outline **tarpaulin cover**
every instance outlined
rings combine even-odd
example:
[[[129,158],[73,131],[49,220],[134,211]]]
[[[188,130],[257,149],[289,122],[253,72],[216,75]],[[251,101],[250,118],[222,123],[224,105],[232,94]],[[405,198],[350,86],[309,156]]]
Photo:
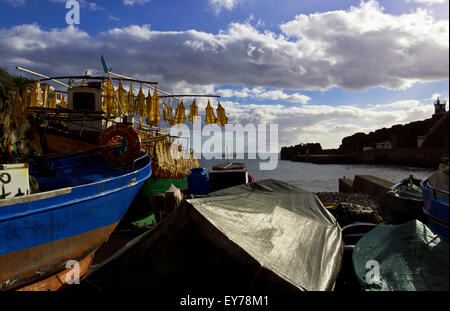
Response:
[[[343,253],[343,245],[341,229],[335,219],[323,206],[315,194],[306,191],[282,182],[273,180],[263,180],[252,184],[236,186],[215,192],[204,198],[188,200],[161,222],[143,242],[129,250],[124,259],[111,263],[97,271],[89,280],[102,288],[145,288],[149,290],[192,291],[286,291],[309,290],[331,290],[340,271]]]
[[[360,283],[365,290],[396,291],[449,291],[449,246],[448,241],[441,239],[436,235],[424,224],[416,220],[400,225],[390,226],[381,225],[364,235],[357,243],[353,252],[353,263],[356,275]],[[371,264],[366,269],[366,263],[372,260],[379,262],[379,283],[374,281],[372,270],[368,283],[366,279],[367,273],[375,267]]]
[[[237,186],[212,193],[210,197],[188,201],[199,214],[193,214],[193,221],[201,227],[205,222],[199,219],[200,215],[208,222],[218,231],[211,237],[211,242],[220,247],[227,247],[230,256],[239,255],[234,249],[243,251],[253,257],[259,266],[269,270],[300,289],[313,290],[331,290],[340,269],[343,249],[341,230],[335,219],[324,207],[315,194],[305,191],[289,184],[274,180],[266,180],[250,184]],[[259,271],[255,266],[255,279]]]

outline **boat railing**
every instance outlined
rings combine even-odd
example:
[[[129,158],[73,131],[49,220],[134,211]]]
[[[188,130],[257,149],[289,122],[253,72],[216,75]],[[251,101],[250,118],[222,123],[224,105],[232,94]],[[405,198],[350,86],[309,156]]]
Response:
[[[442,194],[448,198],[449,196],[449,192],[444,190],[438,189],[434,187],[429,184],[429,180],[427,179],[423,181],[423,184],[424,188],[428,189],[433,196],[433,199],[437,199],[438,198],[437,194]]]
[[[144,152],[146,153],[143,153],[140,157],[136,158],[133,162],[132,167],[133,170],[137,168],[141,162],[144,162],[148,157],[148,153]]]

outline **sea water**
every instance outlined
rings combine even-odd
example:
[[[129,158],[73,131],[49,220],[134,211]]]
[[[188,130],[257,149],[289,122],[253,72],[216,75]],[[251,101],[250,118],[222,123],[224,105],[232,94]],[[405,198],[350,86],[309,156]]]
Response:
[[[284,160],[278,160],[278,164],[275,170],[260,170],[260,162],[266,162],[258,159],[246,159],[230,159],[229,162],[241,162],[245,163],[249,173],[253,175],[257,180],[270,179],[275,179],[289,183],[312,192],[338,192],[338,179],[344,177],[354,179],[355,175],[372,175],[392,182],[397,183],[412,175],[419,179],[424,179],[430,176],[436,170],[404,166],[380,165],[356,164],[316,164],[305,162],[295,162]],[[216,159],[208,160],[203,158],[199,160],[200,166],[210,170],[214,165],[226,162],[226,159]]]

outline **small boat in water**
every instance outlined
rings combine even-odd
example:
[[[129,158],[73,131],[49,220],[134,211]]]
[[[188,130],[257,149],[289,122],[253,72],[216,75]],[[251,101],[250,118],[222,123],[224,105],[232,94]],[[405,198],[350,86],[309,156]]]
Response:
[[[436,234],[448,240],[449,236],[449,177],[448,173],[449,171],[448,166],[446,169],[437,171],[427,179],[421,182],[424,203],[423,210],[424,214],[426,215],[428,227]]]
[[[48,277],[63,270],[69,260],[84,261],[96,251],[115,229],[143,184],[151,176],[151,158],[144,152],[127,167],[108,164],[100,154],[78,156],[62,159],[46,161],[30,165],[29,172],[36,180],[39,187],[39,192],[17,197],[10,197],[0,200],[0,290],[15,289]]]
[[[209,189],[211,192],[242,184],[252,183],[256,181],[255,177],[249,173],[246,167],[246,163],[235,162],[231,162],[227,161],[227,162],[214,165],[209,172]]]
[[[246,165],[245,163],[229,162],[225,162],[227,163],[221,163],[213,166],[212,169],[213,170],[232,170],[243,169],[247,166]]]

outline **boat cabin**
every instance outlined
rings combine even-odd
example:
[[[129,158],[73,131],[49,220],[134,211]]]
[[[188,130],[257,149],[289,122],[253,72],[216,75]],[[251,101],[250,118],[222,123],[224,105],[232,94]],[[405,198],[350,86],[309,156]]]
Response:
[[[84,111],[88,112],[93,111],[102,111],[103,104],[102,97],[103,96],[101,87],[101,83],[97,82],[89,82],[87,86],[80,86],[68,89],[68,108],[77,111]]]
[[[100,117],[103,113],[103,92],[101,82],[88,82],[87,85],[83,85],[69,88],[67,98],[67,108],[79,112],[87,114],[85,115],[91,114]],[[106,121],[99,118],[92,118],[86,117],[87,120],[72,122],[66,122],[70,132],[78,134],[81,132],[85,132],[97,135],[100,132],[106,128]]]

